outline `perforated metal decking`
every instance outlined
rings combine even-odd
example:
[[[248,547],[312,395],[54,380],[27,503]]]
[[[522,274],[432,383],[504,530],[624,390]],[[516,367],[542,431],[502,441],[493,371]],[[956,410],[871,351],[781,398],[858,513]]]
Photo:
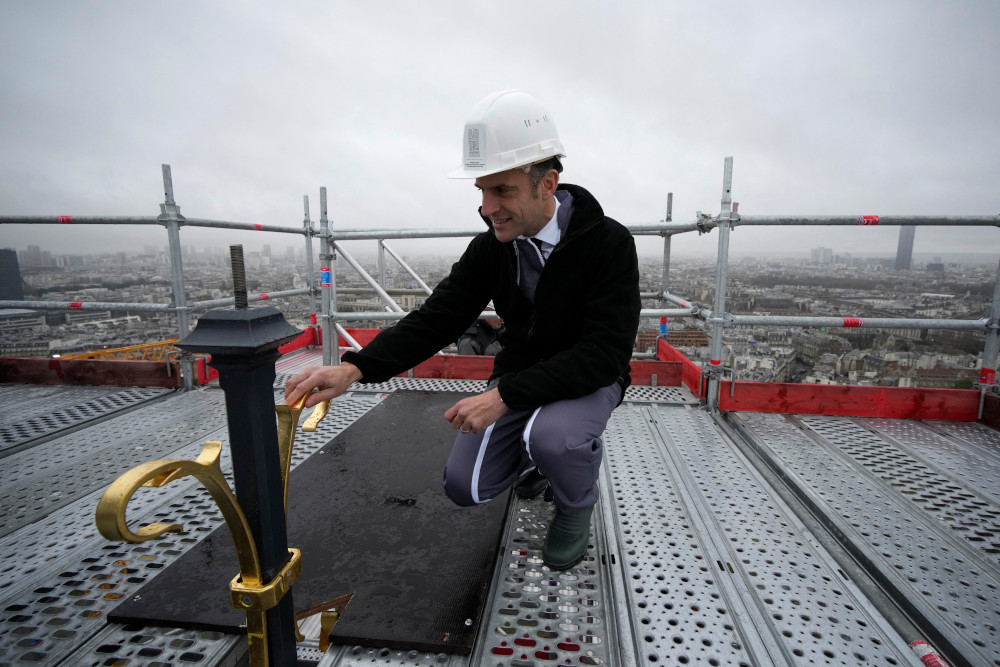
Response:
[[[750,414],[729,415],[737,441],[681,388],[632,388],[605,432],[607,457],[588,559],[568,573],[551,573],[538,558],[551,507],[542,501],[514,501],[493,581],[490,602],[473,656],[432,655],[409,651],[343,646],[320,655],[313,640],[299,652],[327,667],[382,665],[495,665],[504,667],[604,665],[762,665],[921,664],[902,639],[821,544],[815,522],[801,520],[783,500],[790,491],[774,487],[768,464],[838,531],[912,609],[939,624],[941,637],[970,664],[1000,664],[998,572],[998,434],[977,425]],[[245,652],[242,639],[217,633],[108,624],[106,612],[218,525],[221,520],[208,495],[193,483],[143,490],[130,505],[131,521],[176,520],[188,530],[144,545],[108,544],[93,529],[93,512],[104,485],[83,481],[95,473],[110,477],[144,460],[165,456],[192,458],[206,439],[226,439],[221,390],[210,387],[104,415],[97,423],[42,437],[22,451],[0,459],[4,534],[0,539],[0,664],[187,665],[233,665]],[[299,434],[293,464],[304,459],[397,388],[451,391],[482,388],[482,382],[401,378],[342,397],[315,435]],[[281,359],[277,387],[301,366],[319,361],[317,352]],[[0,388],[0,405],[5,416],[29,404]]]
[[[970,665],[1000,665],[1000,572],[997,567],[998,478],[981,474],[996,467],[998,450],[995,432],[979,425],[805,416],[800,418],[758,414],[739,414],[733,421],[762,458],[781,474],[871,575],[944,651]]]

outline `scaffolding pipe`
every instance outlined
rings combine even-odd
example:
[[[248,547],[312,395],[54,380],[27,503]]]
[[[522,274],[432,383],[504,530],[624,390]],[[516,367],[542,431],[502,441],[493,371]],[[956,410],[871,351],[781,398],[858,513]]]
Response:
[[[330,236],[330,227],[327,215],[327,194],[325,186],[320,188],[321,272],[322,311],[321,316],[322,346],[323,365],[336,365],[340,363],[337,343],[335,339],[334,316],[333,310],[336,303],[336,274],[335,267],[336,257]]]
[[[341,256],[355,269],[366,283],[372,287],[388,308],[395,312],[403,312],[403,310],[392,298],[364,268],[348,253],[338,243],[334,242],[334,249],[340,252]]]
[[[989,321],[985,318],[977,320],[955,320],[900,318],[822,317],[737,315],[727,315],[723,318],[711,318],[707,321],[713,323],[724,322],[728,326],[748,325],[765,326],[856,328],[934,329],[951,330],[985,330]]]
[[[179,229],[184,220],[174,199],[170,165],[161,165],[165,197],[159,218],[167,227],[172,283],[174,298],[174,306],[177,318],[179,339],[186,338],[190,332],[190,310],[187,304],[183,270]],[[189,390],[194,387],[194,357],[190,352],[182,351],[180,359],[184,389]]]
[[[719,233],[715,288],[714,312],[725,313],[728,255],[731,216],[732,216],[732,198],[731,194],[732,180],[733,157],[725,157],[724,170],[723,195],[721,201],[721,212],[718,219]],[[707,395],[709,409],[714,413],[718,408],[718,391],[721,372],[722,341],[724,323],[720,320],[714,319],[709,321],[711,333],[710,341],[709,380]]]
[[[802,216],[798,215],[780,216],[735,215],[725,220],[732,226],[940,226],[1000,226],[1000,215],[980,216],[925,216],[867,215],[861,214],[842,216]],[[635,235],[686,233],[694,231],[707,232],[721,224],[723,217],[715,218],[705,215],[692,222],[666,224],[662,223],[639,223],[626,225],[627,229]]]
[[[837,216],[765,216],[751,215],[739,217],[737,224],[741,226],[800,226],[804,225],[833,226],[1000,226],[1000,215],[982,216],[937,216],[859,215]]]
[[[376,256],[378,276],[377,284],[384,289],[387,285],[387,270],[385,258],[385,254],[384,241],[380,240],[377,243],[377,251]],[[395,300],[390,296],[389,297],[395,304]],[[401,306],[399,310],[403,310]]]
[[[366,311],[338,311],[333,314],[336,318],[351,321],[378,320],[401,320],[410,313],[404,311],[396,312]],[[693,314],[691,309],[642,309],[639,317],[688,316]],[[497,313],[492,311],[484,311],[479,317],[487,319],[497,317]]]
[[[298,288],[294,289],[274,292],[263,292],[256,294],[247,294],[247,302],[265,301],[280,298],[295,296],[306,295],[311,291],[307,288]],[[187,306],[192,310],[198,310],[223,306],[233,305],[235,302],[235,297],[226,297],[222,298],[192,302]]]
[[[666,306],[666,300],[662,295],[668,292],[670,262],[671,254],[672,234],[663,233],[663,250],[661,274],[660,294],[661,305]],[[665,217],[665,222],[672,222],[672,213],[673,193],[669,191],[667,199],[667,207]]]
[[[338,323],[336,325],[336,330],[341,337],[349,344],[354,351],[360,351],[363,347],[346,331],[347,330]]]
[[[170,304],[132,303],[128,302],[77,302],[55,301],[24,301],[0,300],[0,308],[16,308],[46,310],[72,310],[76,311],[91,310],[104,310],[172,313],[176,311],[176,304]],[[248,301],[255,302],[308,294],[310,291],[307,287],[248,295]],[[189,312],[221,306],[233,305],[234,301],[234,296],[216,299],[189,302],[186,307]]]
[[[432,290],[408,264],[396,253],[392,249],[392,248],[380,241],[382,246],[389,254],[417,283],[420,287],[422,291],[428,295],[432,294]]]
[[[642,309],[640,312],[640,317],[687,317],[693,315],[694,313],[692,308],[682,308],[678,309],[664,308],[655,308],[653,309]]]
[[[689,307],[697,309],[697,305],[694,303],[686,300],[679,296],[673,294],[665,290],[662,295],[662,299],[669,302],[686,308]]]
[[[303,227],[306,233],[304,234],[305,248],[306,269],[307,273],[306,282],[308,289],[308,305],[310,314],[312,319],[311,324],[316,324],[315,318],[317,313],[316,304],[316,296],[315,271],[313,255],[312,238],[314,234],[310,218],[309,201],[308,195],[303,195],[304,214]]]
[[[425,295],[426,293],[423,289],[415,288],[387,288],[385,291],[391,295]],[[371,294],[372,290],[367,287],[338,287],[338,294]]]
[[[987,333],[983,356],[982,368],[996,369],[1000,352],[1000,261],[998,265],[989,317],[987,324]]]
[[[89,310],[105,310],[128,311],[174,313],[176,307],[172,304],[130,303],[106,302],[77,302],[55,301],[32,301],[0,300],[0,309],[7,308],[46,310],[72,310],[76,311]]]
[[[376,258],[377,262],[378,284],[384,288],[387,286],[387,270],[385,258],[385,248],[383,240],[379,240],[377,244],[377,253]]]
[[[126,217],[116,216],[82,216],[60,215],[58,216],[0,216],[0,224],[27,224],[31,225],[44,224],[81,224],[104,225],[153,225],[160,226],[164,224],[161,218],[149,216],[130,216]]]
[[[268,225],[253,223],[247,223],[209,220],[207,219],[189,218],[184,221],[184,226],[190,227],[213,228],[247,231],[258,231],[302,235],[306,233],[303,229],[276,225]]]

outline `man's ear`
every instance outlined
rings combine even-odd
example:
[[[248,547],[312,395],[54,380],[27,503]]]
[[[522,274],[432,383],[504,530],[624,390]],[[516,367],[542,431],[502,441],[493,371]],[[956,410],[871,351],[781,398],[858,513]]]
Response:
[[[541,180],[539,183],[539,195],[543,198],[552,197],[557,188],[559,183],[559,172],[554,169],[550,169]]]

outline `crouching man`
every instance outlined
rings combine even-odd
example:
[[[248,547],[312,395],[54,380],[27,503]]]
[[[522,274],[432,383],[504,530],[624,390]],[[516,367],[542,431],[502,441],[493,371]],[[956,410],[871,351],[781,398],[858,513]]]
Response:
[[[381,334],[361,351],[344,353],[341,365],[310,367],[287,381],[285,396],[289,404],[315,389],[306,406],[343,394],[353,382],[381,382],[422,362],[462,335],[491,301],[505,325],[491,378],[483,393],[457,401],[443,416],[458,433],[443,476],[445,493],[460,506],[485,503],[512,485],[521,498],[533,498],[550,487],[556,510],[543,547],[543,560],[550,569],[565,570],[579,563],[586,554],[603,450],[602,432],[630,382],[629,364],[641,307],[635,244],[629,231],[606,215],[594,197],[582,187],[560,183],[563,151],[553,120],[533,97],[522,91],[502,91],[480,101],[466,124],[462,138],[463,164],[448,177],[473,179],[482,199],[479,213],[489,230],[477,235],[424,305]]]

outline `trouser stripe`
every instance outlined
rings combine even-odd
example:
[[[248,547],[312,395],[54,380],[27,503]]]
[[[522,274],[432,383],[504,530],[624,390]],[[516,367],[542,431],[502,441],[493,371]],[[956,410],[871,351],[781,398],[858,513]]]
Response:
[[[531,460],[533,460],[530,449],[530,442],[532,426],[542,407],[535,409],[528,421],[522,435],[522,439],[525,446],[525,450]]]
[[[495,424],[491,424],[483,434],[473,471],[471,482],[471,497],[476,504],[482,504],[489,501],[490,499],[484,501],[479,498],[479,483],[482,464],[493,430]]]

